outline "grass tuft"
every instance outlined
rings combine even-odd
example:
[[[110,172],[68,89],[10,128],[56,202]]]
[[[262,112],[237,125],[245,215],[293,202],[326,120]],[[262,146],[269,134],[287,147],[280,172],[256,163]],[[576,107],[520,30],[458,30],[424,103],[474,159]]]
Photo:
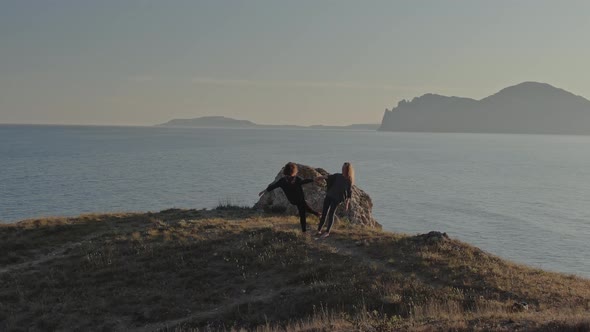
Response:
[[[229,199],[224,200],[226,201],[220,201],[215,209],[218,210],[232,210],[237,211],[244,210],[248,211],[253,209],[249,206],[236,204]]]

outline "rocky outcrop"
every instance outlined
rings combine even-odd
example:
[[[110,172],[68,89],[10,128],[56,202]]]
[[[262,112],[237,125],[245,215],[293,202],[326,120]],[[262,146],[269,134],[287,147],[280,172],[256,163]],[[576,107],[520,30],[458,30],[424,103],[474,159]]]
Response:
[[[371,227],[381,228],[381,225],[373,218],[372,211],[373,204],[369,195],[364,191],[354,185],[352,189],[352,196],[349,210],[345,211],[343,203],[336,209],[336,216],[340,219],[345,219],[353,224]],[[261,209],[266,211],[284,213],[292,215],[297,215],[297,208],[289,203],[281,189],[276,189],[269,193],[265,193],[254,206],[254,208]],[[319,183],[311,183],[303,185],[306,200],[311,207],[317,211],[321,212],[326,190],[326,184],[324,180]],[[319,168],[313,168],[307,165],[297,164],[298,168],[298,176],[305,178],[314,178],[318,176],[328,175],[329,173],[323,169]],[[282,168],[273,180],[276,181],[282,177]]]
[[[449,240],[449,237],[446,232],[442,233],[437,231],[431,231],[431,232],[424,234],[417,235],[415,238],[418,242],[420,242],[428,244],[434,244],[443,241]]]

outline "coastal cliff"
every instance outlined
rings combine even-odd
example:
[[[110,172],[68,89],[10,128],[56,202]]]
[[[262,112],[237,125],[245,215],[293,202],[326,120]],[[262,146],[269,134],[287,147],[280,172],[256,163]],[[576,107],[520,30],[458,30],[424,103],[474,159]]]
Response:
[[[450,97],[433,94],[427,94],[415,98],[410,101],[403,100],[398,103],[397,107],[385,111],[379,131],[448,132],[497,133],[590,135],[590,101],[582,97],[544,83],[526,82],[520,84],[506,88],[491,96],[478,100],[468,98]]]

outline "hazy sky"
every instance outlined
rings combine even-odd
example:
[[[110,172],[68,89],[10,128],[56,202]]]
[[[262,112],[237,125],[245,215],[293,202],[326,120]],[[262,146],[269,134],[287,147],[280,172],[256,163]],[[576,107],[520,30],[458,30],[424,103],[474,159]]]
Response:
[[[40,123],[149,125],[177,118],[220,115],[272,124],[340,124],[380,122],[385,108],[391,108],[401,99],[408,99],[428,92],[477,98],[485,97],[504,87],[526,81],[544,82],[590,98],[590,15],[590,1],[499,0],[429,1],[267,0],[155,1],[109,0],[0,0],[0,123]]]

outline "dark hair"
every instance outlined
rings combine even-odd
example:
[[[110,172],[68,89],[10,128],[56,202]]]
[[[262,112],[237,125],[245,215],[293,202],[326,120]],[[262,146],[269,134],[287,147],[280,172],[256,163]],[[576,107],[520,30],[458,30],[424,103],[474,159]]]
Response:
[[[290,162],[286,164],[283,169],[283,174],[287,176],[294,176],[297,172],[298,168],[296,164],[292,162]]]

